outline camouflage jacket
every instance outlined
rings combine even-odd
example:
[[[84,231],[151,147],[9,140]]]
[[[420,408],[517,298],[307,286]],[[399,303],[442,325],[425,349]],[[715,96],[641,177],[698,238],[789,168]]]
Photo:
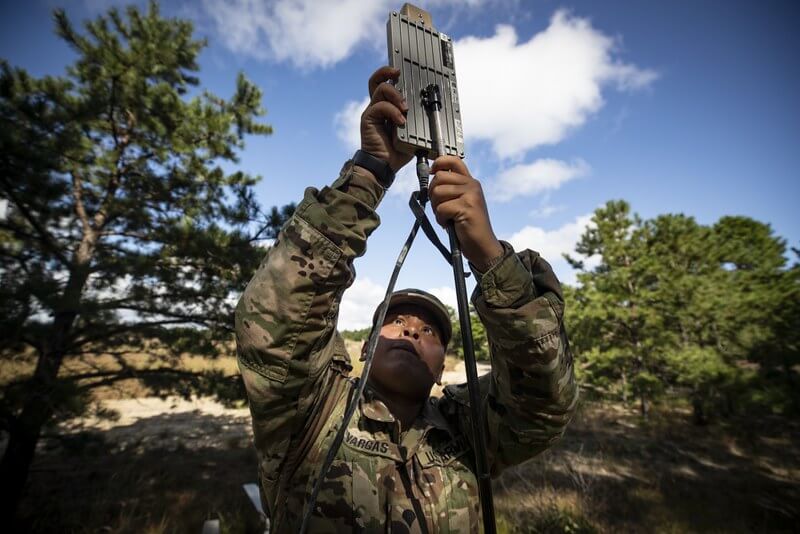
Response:
[[[336,326],[340,298],[355,278],[353,260],[365,252],[367,238],[380,222],[375,210],[385,191],[347,163],[333,186],[319,190],[308,188],[301,203],[268,252],[236,308],[237,355],[250,402],[263,502],[276,532],[298,532],[307,498],[353,389],[348,355]],[[309,532],[478,532],[480,511],[471,448],[467,387],[447,386],[443,398],[431,398],[410,429],[403,429],[380,400],[366,394],[347,429],[344,441],[320,491]],[[516,254],[506,242],[506,256],[485,273],[475,273],[480,280],[471,298],[486,329],[492,356],[492,372],[480,378],[484,412],[488,422],[488,454],[493,475],[542,452],[561,436],[578,399],[572,363],[562,322],[564,304],[559,285],[548,263],[529,250]]]

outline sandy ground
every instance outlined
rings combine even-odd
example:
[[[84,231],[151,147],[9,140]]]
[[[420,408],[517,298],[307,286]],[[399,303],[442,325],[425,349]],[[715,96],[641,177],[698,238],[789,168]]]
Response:
[[[189,400],[177,397],[143,397],[132,399],[108,399],[100,401],[100,411],[114,414],[113,419],[96,415],[66,421],[59,426],[59,433],[74,434],[81,432],[102,432],[105,442],[119,451],[183,447],[192,450],[203,448],[225,448],[248,443],[252,438],[248,408],[229,408],[210,398],[194,398]],[[459,362],[454,369],[444,372],[442,381],[444,386],[466,382],[464,362]],[[490,365],[479,362],[477,374],[482,375],[490,370]],[[441,395],[441,388],[436,386],[432,394]]]
[[[247,445],[252,439],[249,408],[229,408],[210,398],[195,398],[188,400],[177,397],[143,397],[134,399],[112,399],[99,401],[102,410],[117,415],[113,418],[92,416],[69,420],[59,425],[59,434],[76,434],[82,432],[102,433],[105,443],[117,452],[134,450],[140,451],[164,448],[171,450],[180,447],[191,450],[210,448],[227,448]]]
[[[443,386],[466,382],[466,376],[465,363],[461,360],[453,370],[445,371],[442,376],[442,382]],[[477,372],[478,376],[488,373],[491,369],[491,365],[487,363],[477,362]]]

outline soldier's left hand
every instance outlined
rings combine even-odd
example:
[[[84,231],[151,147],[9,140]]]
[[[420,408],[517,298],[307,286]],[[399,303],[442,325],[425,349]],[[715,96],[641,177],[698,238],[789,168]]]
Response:
[[[494,233],[491,225],[484,195],[480,182],[472,177],[463,160],[455,156],[441,156],[435,160],[431,170],[436,174],[429,187],[429,194],[434,212],[438,223],[443,226],[452,221],[464,255],[470,261],[481,271],[485,271],[489,261],[502,255],[504,250]]]

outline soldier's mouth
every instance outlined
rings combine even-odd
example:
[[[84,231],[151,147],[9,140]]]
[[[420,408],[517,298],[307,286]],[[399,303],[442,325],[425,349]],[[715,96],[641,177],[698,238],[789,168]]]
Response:
[[[412,354],[414,357],[419,358],[419,354],[413,344],[407,341],[395,341],[390,347],[391,350],[398,350]]]

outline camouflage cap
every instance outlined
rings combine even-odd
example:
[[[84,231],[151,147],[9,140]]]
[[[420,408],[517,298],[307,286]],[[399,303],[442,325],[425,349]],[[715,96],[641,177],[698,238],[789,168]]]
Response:
[[[446,347],[452,335],[452,328],[448,311],[444,304],[435,296],[427,292],[417,289],[408,288],[395,291],[390,298],[389,310],[398,305],[403,304],[413,304],[424,308],[432,314],[438,325],[443,336],[443,343]],[[377,321],[378,309],[376,309],[373,318],[373,326]]]

